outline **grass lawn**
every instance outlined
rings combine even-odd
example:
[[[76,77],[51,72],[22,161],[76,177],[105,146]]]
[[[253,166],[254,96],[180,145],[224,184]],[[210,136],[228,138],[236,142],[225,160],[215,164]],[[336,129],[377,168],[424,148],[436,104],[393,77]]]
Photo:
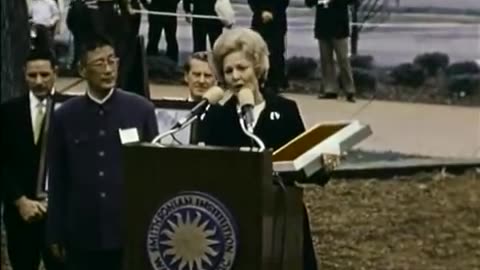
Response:
[[[418,175],[413,177],[383,181],[371,179],[350,181],[334,180],[325,187],[312,187],[306,189],[305,200],[309,208],[311,225],[322,270],[335,269],[383,269],[416,269],[420,270],[463,269],[480,269],[480,175],[476,172],[460,176],[436,175]]]

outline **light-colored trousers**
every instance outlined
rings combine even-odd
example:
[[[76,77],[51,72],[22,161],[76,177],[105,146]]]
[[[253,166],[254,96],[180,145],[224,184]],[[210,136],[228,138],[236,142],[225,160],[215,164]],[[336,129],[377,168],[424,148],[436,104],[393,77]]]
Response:
[[[348,55],[349,49],[349,38],[337,39],[331,38],[333,39],[318,39],[318,43],[320,52],[321,66],[323,82],[323,87],[324,93],[337,93],[339,89],[336,78],[336,71],[334,53],[339,67],[340,74],[340,78],[343,88],[346,93],[355,93],[355,87],[353,79],[352,71]]]

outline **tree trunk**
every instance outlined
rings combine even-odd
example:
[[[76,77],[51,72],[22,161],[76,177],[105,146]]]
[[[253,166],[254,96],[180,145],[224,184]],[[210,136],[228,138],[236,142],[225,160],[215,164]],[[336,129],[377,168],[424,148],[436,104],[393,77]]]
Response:
[[[25,0],[1,0],[0,8],[1,34],[1,69],[0,73],[1,87],[0,101],[4,102],[25,92],[26,87],[23,70],[24,65],[29,49],[29,35],[28,12]]]
[[[359,3],[358,1],[354,1],[352,12],[352,23],[354,23],[352,27],[352,31],[350,41],[351,51],[351,55],[357,55],[358,51],[358,44],[359,38],[360,26],[358,25],[359,21],[358,19],[359,7]]]

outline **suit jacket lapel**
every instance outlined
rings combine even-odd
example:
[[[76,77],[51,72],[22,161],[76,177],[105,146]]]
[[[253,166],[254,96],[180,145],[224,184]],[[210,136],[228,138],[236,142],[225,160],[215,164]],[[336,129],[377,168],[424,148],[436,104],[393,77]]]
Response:
[[[258,135],[259,137],[264,138],[265,141],[270,141],[271,133],[271,132],[275,130],[271,128],[273,128],[275,123],[270,119],[270,115],[273,110],[275,110],[274,106],[275,106],[271,99],[272,98],[266,97],[265,100],[265,107],[259,116],[256,125],[254,129],[254,133]]]
[[[28,121],[24,121],[25,125],[22,125],[24,129],[23,133],[28,137],[26,138],[30,138],[30,140],[32,147],[35,145],[34,141],[33,124],[33,120],[31,114],[30,104],[30,100],[28,95],[26,95],[26,97],[23,103],[22,108],[22,112],[21,112],[23,115],[22,119],[26,119]]]
[[[257,125],[255,128],[255,132],[259,137],[263,139],[267,147],[276,149],[286,142],[286,139],[290,136],[287,136],[290,131],[293,127],[291,127],[285,115],[286,112],[285,109],[279,101],[279,97],[273,96],[268,96],[264,99],[266,100],[265,108],[261,113],[258,120]]]

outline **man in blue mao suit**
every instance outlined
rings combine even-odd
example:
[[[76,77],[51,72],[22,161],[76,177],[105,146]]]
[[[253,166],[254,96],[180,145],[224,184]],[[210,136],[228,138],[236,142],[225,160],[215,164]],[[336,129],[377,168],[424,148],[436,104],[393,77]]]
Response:
[[[56,255],[61,258],[66,258],[67,269],[92,270],[98,269],[121,270],[122,264],[121,210],[123,187],[121,148],[122,143],[138,141],[150,141],[158,133],[153,104],[143,97],[115,88],[117,73],[118,61],[112,44],[106,39],[95,37],[85,43],[80,61],[80,74],[87,80],[88,88],[85,95],[68,100],[56,112],[53,118],[52,148],[50,161],[49,196],[47,227],[47,239]]]

